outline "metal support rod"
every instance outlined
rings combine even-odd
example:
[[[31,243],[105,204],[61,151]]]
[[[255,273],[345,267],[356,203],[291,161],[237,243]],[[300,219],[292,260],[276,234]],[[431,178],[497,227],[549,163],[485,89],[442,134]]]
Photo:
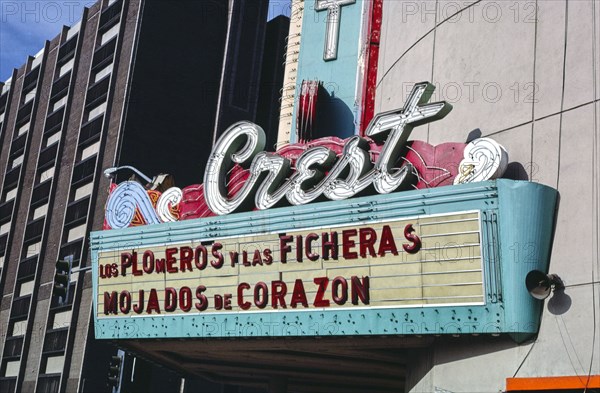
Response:
[[[103,173],[106,177],[111,178],[115,172],[116,172],[122,169],[128,169],[132,171],[138,175],[144,180],[148,183],[150,183],[153,181],[150,178],[137,169],[131,166],[126,165],[126,166],[113,167],[105,169]]]
[[[90,271],[92,268],[92,266],[87,266],[89,267],[83,267],[78,269],[74,269],[73,268],[72,273],[76,273]]]

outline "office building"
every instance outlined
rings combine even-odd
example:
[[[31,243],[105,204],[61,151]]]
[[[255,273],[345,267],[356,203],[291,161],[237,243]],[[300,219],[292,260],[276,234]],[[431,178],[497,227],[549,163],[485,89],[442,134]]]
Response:
[[[102,228],[109,181],[103,174],[104,168],[131,165],[150,177],[162,172],[172,174],[179,185],[199,181],[215,135],[221,132],[224,124],[243,119],[255,119],[268,1],[216,0],[187,1],[102,0],[84,11],[80,22],[63,30],[0,85],[0,288],[2,292],[0,307],[0,392],[42,392],[109,391],[105,385],[110,356],[115,354],[116,347],[95,340],[91,316],[92,294],[88,232]],[[64,305],[52,293],[56,261],[72,258],[73,268],[68,300]],[[167,384],[172,387],[174,374],[148,372],[138,368],[138,377],[144,376],[145,387],[158,391]],[[124,170],[117,173],[119,178],[129,178],[133,173]]]

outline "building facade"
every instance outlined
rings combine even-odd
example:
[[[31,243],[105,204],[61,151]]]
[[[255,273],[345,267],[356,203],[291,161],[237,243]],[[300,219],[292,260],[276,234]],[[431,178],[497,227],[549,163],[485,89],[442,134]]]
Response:
[[[228,383],[270,392],[592,392],[600,389],[600,350],[598,343],[600,181],[599,177],[600,51],[600,5],[597,0],[509,1],[293,0],[276,155],[265,143],[260,130],[250,123],[253,103],[240,104],[239,95],[223,100],[225,94],[246,93],[257,76],[255,66],[237,74],[221,63],[219,75],[228,75],[227,87],[209,88],[222,121],[207,122],[203,157],[184,155],[172,142],[156,137],[166,153],[148,158],[152,145],[138,150],[149,123],[127,132],[127,124],[140,124],[161,111],[145,112],[105,113],[116,126],[103,129],[100,140],[118,141],[123,148],[104,147],[90,178],[76,165],[62,165],[52,192],[33,184],[49,166],[41,149],[50,117],[35,105],[53,91],[32,93],[36,71],[53,65],[51,43],[14,76],[0,98],[3,146],[0,171],[3,175],[0,244],[4,244],[1,323],[8,328],[2,349],[2,391],[43,389],[57,379],[60,389],[82,390],[81,362],[85,336],[109,342],[191,378],[208,378],[219,388]],[[130,163],[151,173],[169,172],[182,181],[169,193],[148,192],[140,183],[119,178],[110,195],[92,192],[96,208],[71,216],[82,181],[72,186],[73,179],[93,180],[93,190],[108,188],[108,181],[99,177],[102,168]],[[49,296],[55,260],[68,254],[93,265],[92,275],[80,273],[73,291],[77,307],[60,308]],[[78,164],[85,112],[81,107],[68,144],[58,145]],[[34,230],[39,213],[61,224],[39,236]],[[42,264],[31,264],[38,240],[54,253]],[[134,194],[139,214],[119,214],[119,203]],[[42,194],[68,207],[44,212]],[[110,10],[104,3],[86,12],[99,18]],[[492,166],[475,181],[468,180],[488,159]],[[176,124],[194,108],[186,108],[163,124]],[[51,349],[57,334],[65,334],[63,350]],[[233,37],[232,23],[210,27]],[[297,173],[316,177],[308,185],[298,181]],[[90,75],[82,74],[78,92],[85,91]],[[478,144],[484,144],[493,154],[477,156]],[[544,289],[549,297],[542,301],[529,293]],[[307,159],[319,168],[289,165]],[[559,275],[562,281],[546,281],[546,272]],[[82,237],[93,228],[89,249]],[[132,100],[130,107],[145,99],[145,91]],[[54,323],[69,318],[67,329]],[[130,91],[117,83],[113,91]],[[29,222],[15,219],[30,214]],[[169,380],[175,391],[183,388]]]
[[[268,1],[204,0],[200,2],[178,1],[102,0],[84,11],[81,21],[46,43],[43,49],[14,72],[10,80],[0,84],[0,288],[2,295],[0,310],[0,392],[46,392],[107,391],[106,378],[110,357],[116,353],[116,345],[95,340],[91,320],[92,291],[87,233],[104,225],[103,213],[109,182],[102,174],[105,168],[131,164],[150,176],[159,174],[158,156],[176,157],[169,168],[160,162],[160,171],[169,173],[185,185],[197,180],[195,174],[202,170],[220,123],[255,117],[257,107],[260,71]],[[128,387],[134,391],[161,391],[181,384],[181,377],[137,358],[138,385]],[[72,257],[73,265],[68,301],[62,304],[52,294],[56,261]],[[252,78],[242,92],[230,84],[231,76],[252,69]],[[128,178],[132,172],[117,172],[118,177]],[[129,356],[127,367],[135,365]],[[241,44],[245,53],[236,52]],[[227,108],[241,108],[236,112]]]
[[[293,1],[283,95],[277,157],[250,152],[262,149],[259,132],[252,125],[236,126],[214,148],[214,168],[227,168],[235,160],[252,168],[241,181],[234,165],[232,177],[205,174],[205,185],[184,189],[180,207],[183,219],[171,220],[168,213],[152,225],[135,227],[115,219],[113,208],[107,209],[111,231],[92,233],[93,246],[96,337],[113,340],[175,369],[279,392],[332,391],[481,392],[588,392],[600,389],[600,350],[598,346],[599,252],[599,123],[600,6],[597,1],[362,1],[358,0],[302,1]],[[403,148],[389,153],[399,171],[405,161],[417,168],[417,190],[386,193],[382,191],[361,194],[360,198],[337,197],[332,190],[345,184],[356,195],[358,174],[391,172],[391,166],[378,165],[381,146],[372,138],[416,123],[408,140],[394,139]],[[285,193],[279,192],[294,172],[279,176],[286,164],[316,152],[340,157],[336,163],[354,160],[354,168],[338,172],[340,182],[312,183]],[[509,153],[500,179],[459,185],[479,164],[470,151],[463,158],[473,160],[466,169],[451,153],[484,139],[501,145],[491,162]],[[535,270],[560,275],[547,301],[532,298],[526,277]],[[385,223],[400,221],[400,235],[375,253],[372,232],[385,237]],[[332,201],[300,206],[320,183],[328,185]],[[448,236],[441,246],[415,247],[414,232],[425,239]],[[456,184],[436,184],[435,170],[451,172]],[[323,176],[336,171],[314,157]],[[441,111],[435,122],[422,119],[436,109]],[[122,277],[113,277],[105,267],[114,264]],[[457,232],[455,223],[480,223]],[[256,141],[242,148],[241,133]],[[376,172],[365,169],[366,157],[371,157]],[[136,190],[137,185],[122,183],[117,190]],[[263,186],[248,191],[246,178]],[[204,208],[191,202],[199,194],[206,203]],[[270,169],[269,180],[251,176]],[[151,282],[157,268],[163,283]],[[332,292],[321,292],[325,283],[332,283]],[[478,234],[469,241],[456,236]],[[391,245],[406,244],[405,253]],[[228,162],[217,160],[237,152]],[[107,330],[114,323],[121,331]]]
[[[596,1],[510,2],[479,1],[457,4],[441,1],[436,4],[384,1],[380,59],[377,82],[376,109],[381,112],[401,105],[412,81],[431,80],[437,85],[437,99],[445,99],[454,106],[453,112],[442,121],[416,129],[413,137],[435,145],[447,141],[461,141],[472,132],[493,138],[507,149],[511,160],[505,177],[543,184],[558,190],[560,200],[557,206],[549,271],[560,275],[567,285],[564,293],[557,292],[544,303],[538,336],[520,345],[499,337],[480,341],[476,338],[458,338],[420,351],[420,363],[411,365],[407,386],[409,391],[421,392],[442,389],[450,391],[508,391],[529,390],[552,391],[568,387],[590,391],[599,387],[600,366],[598,341],[599,257],[598,240],[599,204],[598,173],[600,88],[597,69],[600,62],[599,30],[600,4]],[[540,245],[517,242],[512,247],[514,253],[511,264],[527,263],[530,253]],[[565,385],[547,383],[545,377],[565,377]]]

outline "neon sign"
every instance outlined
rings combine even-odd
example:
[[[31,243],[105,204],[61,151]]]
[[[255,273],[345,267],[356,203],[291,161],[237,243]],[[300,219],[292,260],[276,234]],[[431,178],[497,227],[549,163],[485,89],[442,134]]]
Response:
[[[403,108],[379,114],[370,122],[365,138],[354,136],[338,142],[331,138],[325,138],[302,145],[290,145],[275,153],[264,151],[265,135],[259,126],[250,122],[239,122],[230,127],[217,142],[209,158],[203,185],[169,189],[152,199],[141,184],[130,181],[119,184],[111,193],[106,208],[106,229],[129,227],[138,215],[146,225],[216,215],[224,215],[243,210],[263,210],[287,204],[294,206],[303,205],[322,198],[337,201],[368,193],[384,194],[415,188],[426,188],[494,179],[502,176],[507,166],[508,156],[505,149],[492,139],[484,138],[477,139],[468,144],[446,144],[435,147],[419,141],[407,141],[413,128],[445,117],[453,108],[446,102],[428,103],[435,87],[426,81],[415,85]]]
[[[344,6],[354,4],[357,0],[316,0],[315,5],[315,10],[317,12],[326,10],[327,14],[326,33],[323,60],[328,61],[337,59],[339,36],[340,20],[341,8]]]

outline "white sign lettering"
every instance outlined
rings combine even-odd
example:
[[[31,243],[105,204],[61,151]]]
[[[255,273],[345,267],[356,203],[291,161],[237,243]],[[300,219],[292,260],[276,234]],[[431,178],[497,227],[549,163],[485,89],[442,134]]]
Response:
[[[217,142],[209,159],[204,179],[206,204],[213,212],[219,215],[228,214],[248,205],[251,194],[255,194],[254,205],[259,209],[267,209],[277,204],[285,197],[291,205],[300,205],[308,203],[323,195],[331,200],[348,199],[372,185],[377,192],[383,194],[410,186],[414,171],[408,163],[399,168],[394,168],[413,128],[445,117],[453,108],[446,102],[428,103],[435,87],[428,82],[416,84],[402,109],[379,114],[369,124],[365,135],[386,141],[374,166],[370,161],[366,140],[356,136],[347,140],[341,157],[336,161],[334,151],[321,147],[309,148],[297,160],[295,173],[288,176],[290,161],[274,153],[263,152],[265,141],[264,131],[258,126],[249,122],[241,122],[231,126]],[[235,164],[250,164],[250,176],[239,191],[231,198],[227,195],[226,176]]]
[[[337,59],[339,36],[341,8],[344,6],[354,4],[356,0],[315,0],[315,10],[316,12],[327,10],[326,34],[325,41],[323,60],[328,61]]]

